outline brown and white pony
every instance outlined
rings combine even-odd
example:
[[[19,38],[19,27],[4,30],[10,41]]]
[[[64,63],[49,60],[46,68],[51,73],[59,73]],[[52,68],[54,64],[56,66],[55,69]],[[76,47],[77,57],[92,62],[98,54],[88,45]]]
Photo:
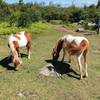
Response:
[[[59,54],[62,48],[63,50],[63,56],[62,61],[63,61],[66,54],[68,54],[69,58],[69,62],[71,62],[71,57],[72,55],[76,56],[78,64],[80,71],[80,79],[82,79],[83,78],[82,73],[82,67],[81,58],[83,54],[84,62],[85,72],[85,76],[88,77],[87,68],[87,57],[89,46],[89,42],[85,37],[77,36],[67,35],[62,37],[58,40],[58,41],[56,45],[53,50],[52,57],[53,55],[53,60],[57,60],[59,58]]]
[[[17,71],[19,69],[18,66],[19,65],[22,63],[20,56],[19,49],[26,46],[27,48],[28,55],[28,59],[30,59],[30,54],[31,50],[30,52],[31,46],[31,37],[29,32],[19,32],[15,34],[11,34],[8,38],[8,45],[11,51],[12,59],[13,64],[14,62],[15,68]]]

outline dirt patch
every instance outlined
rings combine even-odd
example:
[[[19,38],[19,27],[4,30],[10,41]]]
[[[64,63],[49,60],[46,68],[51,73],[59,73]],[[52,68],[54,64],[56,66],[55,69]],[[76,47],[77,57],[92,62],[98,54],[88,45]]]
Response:
[[[72,30],[67,29],[62,25],[52,25],[52,27],[56,30],[60,32],[69,33],[76,34],[74,33],[77,33]]]
[[[77,32],[74,30],[68,29],[66,28],[62,25],[52,25],[52,29],[53,28],[58,31],[61,32],[65,33],[69,33],[70,35],[70,33],[74,35],[77,34],[89,35],[89,33],[85,32]]]

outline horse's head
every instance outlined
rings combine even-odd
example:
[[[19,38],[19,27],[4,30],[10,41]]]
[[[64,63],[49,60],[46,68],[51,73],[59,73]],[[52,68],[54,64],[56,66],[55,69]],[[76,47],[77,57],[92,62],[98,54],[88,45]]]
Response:
[[[53,47],[53,51],[52,54],[53,60],[58,60],[60,51],[61,51],[63,43],[63,40],[60,39],[57,43],[55,47],[54,49]]]
[[[57,48],[53,48],[53,50],[52,54],[53,60],[58,60],[59,56],[59,54],[56,49]]]

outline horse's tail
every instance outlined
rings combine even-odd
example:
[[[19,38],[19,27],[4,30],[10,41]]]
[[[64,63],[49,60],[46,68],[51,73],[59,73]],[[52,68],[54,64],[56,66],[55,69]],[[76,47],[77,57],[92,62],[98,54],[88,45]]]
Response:
[[[31,42],[31,36],[29,32],[25,32],[24,34],[28,42]]]
[[[83,52],[83,56],[85,53],[87,55],[89,51],[89,41],[87,41],[86,45]]]

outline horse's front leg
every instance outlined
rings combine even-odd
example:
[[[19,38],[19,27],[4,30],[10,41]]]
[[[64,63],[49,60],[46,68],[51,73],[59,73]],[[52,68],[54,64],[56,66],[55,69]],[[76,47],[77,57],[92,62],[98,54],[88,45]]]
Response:
[[[68,63],[71,63],[71,55],[69,53],[69,57],[67,58],[69,58]]]
[[[30,59],[31,49],[31,45],[30,41],[27,45],[27,49],[28,55],[28,59]]]
[[[20,48],[16,48],[17,54],[18,52],[18,57],[22,57],[21,56],[19,49]]]
[[[63,47],[63,56],[61,61],[63,62],[65,57],[66,53],[65,49]]]
[[[28,53],[28,59],[30,59],[30,56],[31,52],[29,48]]]

